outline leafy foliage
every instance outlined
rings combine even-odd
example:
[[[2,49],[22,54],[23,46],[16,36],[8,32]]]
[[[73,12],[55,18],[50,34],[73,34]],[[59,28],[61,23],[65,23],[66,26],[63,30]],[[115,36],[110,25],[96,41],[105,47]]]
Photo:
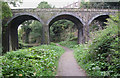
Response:
[[[43,8],[41,9],[46,8],[52,8],[50,4],[47,3],[49,2],[43,1],[40,3],[39,3],[37,8]]]
[[[65,50],[60,47],[52,45],[42,45],[44,46],[35,47],[27,49],[23,49],[16,51],[8,52],[8,53],[1,57],[0,57],[2,60],[2,76],[7,77],[12,77],[21,76],[25,77],[24,76],[28,77],[37,76],[54,76],[56,73],[57,66],[57,62],[60,56],[64,51]]]
[[[10,8],[9,7],[7,2],[2,2],[2,19],[12,17],[12,13]]]
[[[34,21],[30,26],[32,30],[30,34],[31,36],[31,40],[32,38],[31,42],[32,42],[36,41],[34,42],[39,43],[41,42],[42,30],[42,24],[40,22],[36,21]]]
[[[50,29],[51,41],[57,42],[61,41],[65,41],[70,39],[76,36],[74,34],[76,31],[76,27],[73,25],[75,24],[68,20],[60,20],[58,21],[57,21],[50,26]]]
[[[9,4],[13,5],[15,7],[20,6],[20,3],[21,5],[23,0],[7,0],[6,2]]]
[[[83,0],[81,2],[80,8],[91,8],[104,9],[110,9],[108,8],[113,9],[118,9],[120,4],[120,0],[119,2],[111,2],[104,0],[100,1],[102,2],[97,1],[99,2],[94,2],[93,0],[89,0],[89,2],[86,2]]]
[[[32,20],[27,20],[29,21],[25,21],[25,22],[21,24],[21,28],[17,31],[20,31],[18,32],[19,38],[19,43],[27,44],[36,43],[37,43],[37,44],[41,42],[42,30],[42,24],[40,22]]]
[[[32,20],[28,20],[26,21],[22,24],[21,30],[20,28],[19,32],[20,30],[19,35],[19,39],[20,43],[19,41],[20,45],[22,42],[22,44],[27,43],[31,43],[32,44],[37,43],[37,44],[41,43],[42,27],[42,24],[40,22]],[[52,8],[51,5],[50,6],[47,2],[43,1],[39,3],[37,8]]]
[[[120,47],[118,45],[118,21],[120,21],[119,17],[117,15],[115,16],[111,16],[112,19],[108,19],[108,23],[107,23],[108,25],[106,29],[96,32],[97,34],[98,35],[94,38],[92,43],[90,43],[90,46],[86,48],[82,49],[82,47],[81,47],[75,51],[75,57],[76,57],[78,62],[79,62],[81,66],[84,65],[83,67],[90,75],[95,76],[93,75],[100,76],[120,76],[119,67],[120,65],[120,59],[119,61],[120,56],[119,56],[120,54],[119,49]]]
[[[32,31],[30,26],[29,26],[32,22],[32,20],[29,20],[24,22],[19,26],[21,26],[21,30],[20,28],[18,32],[20,33],[18,33],[19,37],[19,41],[23,41],[25,43],[29,43],[29,36],[31,31]]]
[[[111,18],[112,19],[108,19],[107,25],[106,29],[97,31],[96,32],[97,35],[92,39],[92,42],[90,42],[87,44],[82,44],[76,45],[73,41],[72,45],[73,44],[71,48],[71,45],[67,45],[65,44],[70,44],[71,42],[71,41],[63,43],[63,41],[61,44],[65,45],[70,48],[73,49],[74,49],[74,54],[77,61],[80,66],[84,69],[85,69],[89,76],[120,76],[120,56],[119,47],[120,49],[119,42],[119,36],[120,34],[118,33],[120,30],[118,30],[119,28],[118,29],[119,23],[120,21],[119,16],[117,13],[115,16],[110,16]]]
[[[59,43],[60,45],[65,46],[69,48],[73,48],[76,44],[77,46],[77,41],[63,41]]]

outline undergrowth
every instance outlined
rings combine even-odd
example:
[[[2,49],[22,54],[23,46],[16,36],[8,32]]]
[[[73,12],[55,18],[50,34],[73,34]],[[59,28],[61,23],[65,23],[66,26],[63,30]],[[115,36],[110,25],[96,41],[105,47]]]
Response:
[[[6,78],[7,77],[18,77],[16,76],[28,77],[37,76],[35,77],[44,76],[55,76],[56,74],[58,60],[60,56],[61,56],[64,51],[64,49],[60,47],[56,46],[54,45],[56,44],[51,44],[53,45],[44,45],[36,47],[34,47],[26,49],[21,49],[17,51],[15,51],[7,52],[5,55],[0,57],[2,61],[2,65],[1,63],[0,67],[2,67],[2,71],[0,75]]]
[[[108,19],[107,25],[106,29],[94,32],[94,33],[98,34],[92,39],[92,43],[91,41],[86,44],[82,44],[76,45],[76,43],[72,41],[66,42],[61,42],[60,44],[64,46],[65,44],[65,46],[70,48],[74,50],[74,55],[79,65],[85,70],[89,77],[90,76],[120,76],[120,49],[119,51],[120,47],[119,42],[120,42],[119,37],[120,33],[118,33],[119,31],[118,25],[120,21],[119,17],[118,16],[118,15],[114,16],[110,16],[111,18],[112,19]]]

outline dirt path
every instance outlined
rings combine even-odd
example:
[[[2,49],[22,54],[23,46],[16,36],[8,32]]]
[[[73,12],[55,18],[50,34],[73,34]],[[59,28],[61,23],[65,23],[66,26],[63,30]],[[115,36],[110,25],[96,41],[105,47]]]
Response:
[[[86,76],[86,74],[84,70],[80,68],[75,59],[73,54],[73,50],[71,50],[58,44],[56,44],[56,45],[61,47],[65,49],[65,52],[60,58],[58,67],[57,76]]]

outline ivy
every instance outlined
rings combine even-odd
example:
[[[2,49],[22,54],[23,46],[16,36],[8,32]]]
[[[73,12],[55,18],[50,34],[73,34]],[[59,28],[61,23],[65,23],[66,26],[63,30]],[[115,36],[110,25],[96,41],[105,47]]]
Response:
[[[48,76],[55,76],[56,74],[57,65],[59,57],[61,56],[64,51],[64,49],[55,45],[56,44],[53,44],[49,45],[44,45],[36,47],[34,47],[27,49],[21,49],[17,51],[13,51],[9,52],[3,56],[0,57],[0,62],[2,58],[2,64],[1,63],[0,67],[2,66],[2,74],[0,74],[0,78],[2,76],[6,78],[11,77],[15,78],[19,76],[26,77],[31,77],[35,76],[33,77]]]
[[[12,17],[12,13],[10,7],[9,7],[7,2],[2,2],[2,19],[3,19],[7,18]]]

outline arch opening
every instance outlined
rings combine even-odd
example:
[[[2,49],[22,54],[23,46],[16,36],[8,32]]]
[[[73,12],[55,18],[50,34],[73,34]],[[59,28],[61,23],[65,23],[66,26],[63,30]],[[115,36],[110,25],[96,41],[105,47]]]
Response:
[[[88,23],[90,35],[90,41],[93,37],[94,39],[95,34],[96,36],[95,32],[98,32],[96,31],[102,30],[106,28],[106,26],[105,22],[107,22],[107,18],[111,18],[109,16],[109,14],[100,14],[102,15],[97,15],[92,18]]]
[[[95,21],[93,20],[97,20],[103,22],[103,23],[107,21],[106,19],[109,18],[109,14],[99,14],[101,15],[97,15],[92,18],[89,20],[88,25],[89,25],[93,22]]]
[[[18,38],[18,27],[20,27],[20,25],[26,21],[34,20],[39,22],[43,24],[42,20],[37,17],[37,16],[29,14],[20,14],[18,15],[17,15],[10,19],[7,24],[8,24],[9,30],[9,50],[15,50],[19,49],[19,46],[20,48],[18,41],[19,43]]]
[[[84,39],[83,34],[83,29],[84,23],[81,18],[76,16],[72,14],[68,14],[64,13],[66,14],[60,14],[53,17],[49,20],[47,24],[48,24],[49,28],[49,34],[50,32],[50,27],[53,25],[55,25],[53,24],[59,21],[66,20],[73,23],[75,28],[77,29],[76,32],[78,33],[77,36],[78,40],[77,38],[77,43],[80,43],[78,44],[83,43],[83,37]],[[49,36],[50,37],[50,33]],[[51,39],[52,38],[50,38],[50,39]]]

